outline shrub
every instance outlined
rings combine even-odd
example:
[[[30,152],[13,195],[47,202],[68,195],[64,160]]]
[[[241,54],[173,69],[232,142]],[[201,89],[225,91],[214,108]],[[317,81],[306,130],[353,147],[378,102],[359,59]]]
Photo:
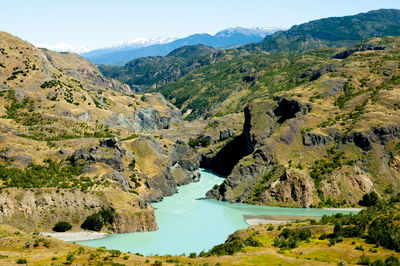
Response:
[[[209,136],[205,136],[202,134],[193,139],[191,138],[189,138],[188,144],[191,148],[195,148],[199,146],[200,147],[206,147],[210,145],[211,143],[211,138]]]
[[[53,226],[53,231],[58,232],[64,232],[68,231],[72,229],[72,225],[70,223],[63,221],[56,223],[54,227]]]
[[[194,252],[193,252],[189,254],[189,258],[196,258],[197,256],[198,255]]]
[[[370,265],[371,263],[370,259],[366,256],[364,255],[362,255],[357,263],[357,264],[362,265]]]
[[[380,200],[379,201],[379,197],[377,193],[373,191],[373,192],[368,193],[364,195],[362,200],[359,201],[359,205],[368,207],[372,206],[376,206]]]
[[[112,224],[113,222],[113,217],[114,213],[112,210],[108,209],[106,210],[102,210],[87,217],[81,226],[82,230],[83,229],[95,231],[100,231],[106,222],[107,223]]]
[[[87,217],[81,226],[82,229],[90,230],[95,231],[100,231],[102,228],[104,224],[104,220],[100,213],[95,213]]]
[[[285,228],[279,236],[274,239],[274,246],[278,247],[282,249],[292,249],[298,246],[299,242],[302,241],[307,240],[312,237],[311,236],[311,230],[309,229],[292,230],[288,228]]]
[[[120,256],[122,252],[119,250],[111,250],[109,251],[111,255],[111,257],[119,257]]]
[[[27,260],[23,258],[21,258],[17,260],[16,263],[19,264],[27,264]]]
[[[135,168],[136,162],[137,161],[133,158],[129,165],[129,168],[132,170],[136,169]]]

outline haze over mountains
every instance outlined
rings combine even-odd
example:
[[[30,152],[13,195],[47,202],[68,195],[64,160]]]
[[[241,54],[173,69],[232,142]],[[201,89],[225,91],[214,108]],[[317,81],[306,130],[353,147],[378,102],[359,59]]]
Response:
[[[266,36],[282,29],[278,28],[250,28],[236,27],[226,29],[219,32],[214,35],[206,34],[208,33],[190,35],[190,36],[184,38],[173,40],[167,40],[163,39],[157,40],[150,40],[150,46],[148,42],[144,42],[143,46],[138,46],[137,43],[107,48],[97,49],[80,55],[96,64],[117,65],[122,65],[136,58],[150,56],[164,56],[176,49],[183,46],[201,44],[218,48],[237,46],[262,41]],[[155,42],[159,41],[159,43],[151,43],[151,41]]]

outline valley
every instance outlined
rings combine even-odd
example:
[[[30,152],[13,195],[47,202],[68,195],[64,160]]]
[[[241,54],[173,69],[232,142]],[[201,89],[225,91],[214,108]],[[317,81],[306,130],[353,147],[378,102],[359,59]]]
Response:
[[[299,25],[267,36],[259,42],[236,47],[213,47],[202,44],[183,45],[163,56],[151,56],[134,59],[123,66],[98,65],[76,54],[39,48],[9,33],[0,32],[0,264],[57,265],[61,264],[118,265],[152,264],[237,265],[399,265],[400,125],[400,10],[382,9],[352,16],[327,18]],[[40,233],[58,231],[110,233],[107,238],[68,243]]]

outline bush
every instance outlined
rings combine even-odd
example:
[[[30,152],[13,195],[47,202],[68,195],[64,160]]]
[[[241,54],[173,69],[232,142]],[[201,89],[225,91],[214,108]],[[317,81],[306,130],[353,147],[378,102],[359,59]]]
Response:
[[[373,192],[368,193],[364,195],[362,200],[359,201],[359,205],[368,207],[372,206],[376,206],[379,202],[379,197],[377,193],[373,191]]]
[[[104,224],[104,220],[101,214],[99,213],[94,213],[86,218],[86,219],[81,226],[82,229],[90,230],[95,231],[100,231],[102,228]]]
[[[22,258],[21,258],[17,260],[16,263],[17,264],[27,264],[27,260]]]
[[[205,136],[202,134],[198,136],[195,139],[189,138],[188,144],[191,148],[195,148],[199,146],[200,147],[206,147],[210,145],[211,143],[211,138],[209,136]]]
[[[309,229],[292,230],[288,228],[285,228],[279,236],[274,239],[274,246],[278,247],[282,249],[292,249],[297,247],[300,241],[308,240],[311,236],[311,230]]]
[[[64,232],[68,231],[72,229],[72,225],[70,223],[63,221],[56,223],[54,227],[53,226],[53,231],[58,232]]]
[[[106,223],[112,224],[113,222],[113,217],[114,213],[112,210],[108,209],[109,210],[102,210],[87,217],[86,219],[81,226],[82,229],[90,230],[95,231],[100,231],[105,224]]]

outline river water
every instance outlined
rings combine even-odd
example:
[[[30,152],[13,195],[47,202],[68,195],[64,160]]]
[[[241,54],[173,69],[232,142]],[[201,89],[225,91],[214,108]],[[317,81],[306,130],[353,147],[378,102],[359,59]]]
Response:
[[[228,236],[237,230],[248,226],[244,219],[243,215],[279,215],[302,216],[312,216],[319,217],[323,215],[331,215],[338,212],[333,210],[294,208],[285,208],[249,205],[249,204],[223,202],[212,200],[196,200],[199,198],[204,197],[206,192],[216,184],[222,183],[224,179],[209,171],[205,170],[201,170],[201,178],[199,182],[186,185],[179,187],[178,192],[170,197],[166,197],[160,202],[151,204],[156,208],[155,213],[159,230],[152,232],[140,232],[124,234],[116,234],[106,238],[95,240],[78,242],[81,244],[97,247],[105,247],[109,249],[117,249],[125,252],[140,253],[144,255],[180,255],[184,253],[187,255],[192,252],[207,251],[215,245],[225,242]],[[339,211],[342,213],[349,213],[345,211]]]

